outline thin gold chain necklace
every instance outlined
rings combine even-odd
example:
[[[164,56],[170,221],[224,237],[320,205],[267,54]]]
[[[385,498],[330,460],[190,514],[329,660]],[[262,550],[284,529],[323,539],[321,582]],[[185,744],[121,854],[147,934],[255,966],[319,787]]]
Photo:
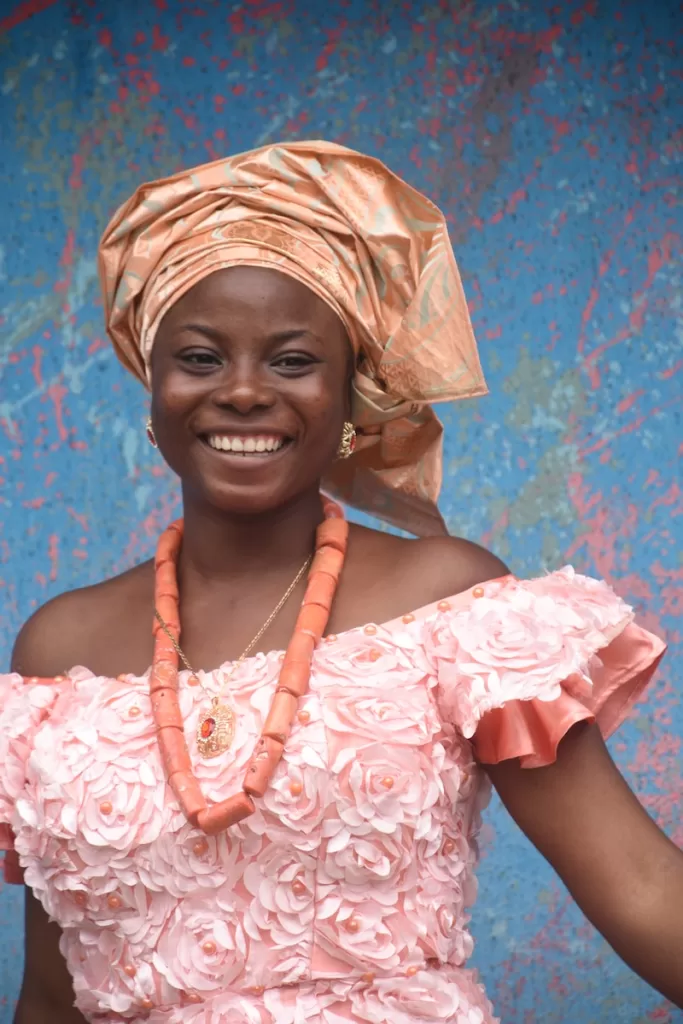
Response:
[[[229,748],[234,738],[236,722],[234,710],[230,706],[223,704],[221,699],[226,688],[235,672],[250,653],[282,609],[312,562],[312,555],[309,555],[273,611],[236,661],[234,661],[217,695],[211,695],[190,663],[156,607],[154,608],[156,618],[186,669],[191,673],[191,677],[199,683],[210,700],[210,707],[201,714],[198,723],[196,735],[197,746],[201,755],[207,758],[216,757]]]

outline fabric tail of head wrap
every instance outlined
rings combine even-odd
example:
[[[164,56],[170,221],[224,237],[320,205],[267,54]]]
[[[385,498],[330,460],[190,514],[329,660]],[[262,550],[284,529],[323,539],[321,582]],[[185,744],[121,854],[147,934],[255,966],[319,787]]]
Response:
[[[100,241],[99,264],[108,333],[124,366],[150,387],[152,344],[165,313],[191,287],[215,271],[239,265],[266,267],[291,276],[317,293],[343,321],[355,353],[352,418],[359,434],[355,454],[332,467],[322,485],[331,496],[419,536],[447,533],[436,504],[442,477],[442,427],[430,404],[487,393],[462,285],[442,212],[375,159],[331,143],[314,141],[271,145],[210,163],[140,187],[115,214]]]

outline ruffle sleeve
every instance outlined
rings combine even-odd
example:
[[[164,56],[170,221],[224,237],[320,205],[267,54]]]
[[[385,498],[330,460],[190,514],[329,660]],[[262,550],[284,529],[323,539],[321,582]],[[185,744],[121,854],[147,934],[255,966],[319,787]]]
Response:
[[[51,709],[60,690],[60,684],[55,680],[25,679],[16,673],[0,675],[0,849],[5,851],[3,865],[4,878],[7,883],[22,884],[23,875],[14,847],[14,831],[17,826],[17,802],[21,797],[27,782],[27,766],[36,731]]]
[[[561,737],[578,721],[596,721],[605,737],[618,727],[647,685],[666,648],[662,640],[635,624],[633,610],[604,582],[580,575],[568,567],[538,579],[523,581],[511,576],[475,587],[466,606],[446,610],[447,602],[440,602],[438,616],[429,623],[426,646],[435,664],[439,709],[444,719],[454,724],[466,738],[471,738],[478,760],[491,764],[518,757],[523,768],[540,767],[554,762]]]

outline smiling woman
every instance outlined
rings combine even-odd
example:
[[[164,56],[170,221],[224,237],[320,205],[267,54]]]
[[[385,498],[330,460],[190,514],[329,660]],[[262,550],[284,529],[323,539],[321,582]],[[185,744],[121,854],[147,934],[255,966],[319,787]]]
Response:
[[[38,610],[16,639],[12,673],[0,677],[0,831],[8,880],[26,883],[26,967],[16,1024],[146,1021],[150,1024],[426,1024],[493,1024],[494,1011],[468,962],[472,948],[467,911],[475,892],[476,838],[489,775],[517,822],[556,869],[588,916],[632,967],[668,996],[683,1005],[683,857],[646,815],[617,772],[603,743],[647,685],[665,646],[634,622],[632,610],[605,584],[564,569],[539,579],[517,580],[491,552],[447,534],[436,504],[441,478],[441,429],[430,403],[482,394],[485,388],[460,280],[442,213],[377,161],[332,144],[304,142],[267,147],[144,186],[113,216],[100,251],[107,328],[121,361],[151,389],[151,438],[181,481],[184,517],[163,531],[155,559],[94,587],[65,594]],[[419,535],[413,540],[349,524],[335,498]]]

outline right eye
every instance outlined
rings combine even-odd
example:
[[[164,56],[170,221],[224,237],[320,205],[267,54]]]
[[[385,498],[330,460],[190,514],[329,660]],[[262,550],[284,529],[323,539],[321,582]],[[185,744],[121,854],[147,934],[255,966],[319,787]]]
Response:
[[[221,360],[217,354],[208,350],[196,350],[184,350],[179,356],[180,360],[186,365],[195,369],[207,369],[212,367],[221,365]]]

